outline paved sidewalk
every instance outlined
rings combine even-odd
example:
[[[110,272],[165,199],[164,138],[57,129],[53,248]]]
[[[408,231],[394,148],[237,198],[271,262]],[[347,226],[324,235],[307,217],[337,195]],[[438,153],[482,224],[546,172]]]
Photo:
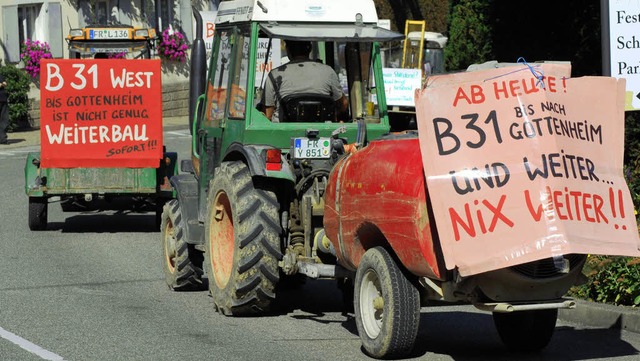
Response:
[[[560,310],[559,317],[562,320],[578,324],[601,328],[621,329],[637,333],[640,333],[640,308],[625,307],[577,300],[576,308],[571,310]]]
[[[12,149],[22,147],[40,145],[40,128],[32,128],[8,133],[8,139],[9,143],[4,145],[0,144],[0,152],[3,150]],[[168,130],[180,128],[188,128],[188,116],[181,116],[179,117],[171,117],[163,118],[163,126],[164,130]]]
[[[578,300],[576,309],[570,310],[560,310],[559,317],[562,320],[578,324],[595,327],[608,328],[618,328],[627,330],[633,332],[640,333],[640,308],[621,307]],[[0,145],[0,151],[7,149],[22,147],[40,145],[40,129],[33,129],[9,133],[9,145]],[[188,116],[172,117],[163,119],[163,126],[164,130],[170,130],[188,127]]]

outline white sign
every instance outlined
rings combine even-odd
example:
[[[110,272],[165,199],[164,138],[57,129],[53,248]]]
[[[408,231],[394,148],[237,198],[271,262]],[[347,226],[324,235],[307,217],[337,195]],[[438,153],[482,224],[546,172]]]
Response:
[[[212,49],[212,45],[215,32],[215,19],[218,11],[203,11],[199,13],[202,15],[203,25],[203,32],[202,36],[205,43],[206,53],[207,59],[209,59],[211,55]]]
[[[422,73],[420,69],[385,68],[383,68],[383,72],[384,86],[387,103],[387,105],[396,106],[415,106],[414,96],[415,90],[421,88]]]
[[[281,47],[279,39],[273,39],[270,51],[270,55],[267,62],[265,64],[265,57],[269,40],[268,38],[260,38],[258,47],[256,67],[256,79],[262,79],[263,85],[266,80],[269,71],[281,64]],[[202,34],[206,49],[207,59],[211,57],[213,41],[215,33],[215,19],[218,11],[202,11],[201,14],[203,22],[203,34]]]
[[[612,78],[613,77],[626,79],[627,89],[625,100],[625,110],[640,110],[640,71],[640,15],[640,1],[620,0],[609,0],[610,66]]]

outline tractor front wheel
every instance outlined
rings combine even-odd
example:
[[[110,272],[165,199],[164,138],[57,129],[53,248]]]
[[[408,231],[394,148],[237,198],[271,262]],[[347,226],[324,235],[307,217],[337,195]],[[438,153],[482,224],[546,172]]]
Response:
[[[163,271],[167,285],[173,290],[177,291],[202,289],[202,269],[203,257],[202,252],[196,250],[194,246],[186,242],[184,229],[185,225],[181,212],[180,206],[178,201],[174,199],[166,203],[161,217],[161,224],[163,255]]]
[[[356,324],[364,349],[371,356],[377,358],[393,358],[407,356],[412,350],[417,337],[420,315],[420,296],[417,288],[405,275],[391,255],[383,247],[375,247],[368,250],[364,255],[358,267],[355,280],[354,301]]]
[[[282,257],[280,246],[281,227],[279,221],[279,205],[275,194],[268,190],[256,188],[247,166],[240,161],[222,163],[217,170],[209,188],[209,194],[207,216],[205,223],[205,267],[209,282],[209,288],[216,307],[222,314],[235,316],[257,314],[267,311],[275,299],[275,287],[279,280],[278,262]]]

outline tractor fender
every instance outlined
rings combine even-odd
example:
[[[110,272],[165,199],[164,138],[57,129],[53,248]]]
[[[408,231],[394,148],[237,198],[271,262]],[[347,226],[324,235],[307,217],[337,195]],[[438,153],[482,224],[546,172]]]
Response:
[[[274,147],[266,145],[243,145],[238,143],[234,143],[229,147],[227,152],[223,158],[223,161],[229,161],[240,160],[246,163],[252,176],[284,179],[295,183],[295,177],[291,169],[287,164],[288,164],[284,155],[281,156],[281,163],[283,165],[280,171],[266,170],[265,152],[269,149],[275,149]]]
[[[186,242],[190,244],[202,244],[204,231],[203,226],[198,220],[198,182],[193,174],[179,174],[170,178],[170,182],[176,192],[176,197],[179,203],[180,209],[183,217],[185,217],[183,224],[186,225],[184,230]]]
[[[27,196],[32,197],[40,197],[44,196],[45,190],[44,183],[40,176],[40,152],[29,152],[26,161],[24,170],[25,178],[25,191]]]

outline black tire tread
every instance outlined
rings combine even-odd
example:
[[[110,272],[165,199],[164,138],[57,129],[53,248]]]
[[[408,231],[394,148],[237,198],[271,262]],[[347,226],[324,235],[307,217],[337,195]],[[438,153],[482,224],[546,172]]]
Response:
[[[48,217],[48,199],[45,197],[29,197],[28,220],[29,229],[33,231],[39,231],[47,229]]]
[[[234,233],[234,262],[231,277],[223,289],[218,286],[213,273],[209,252],[205,252],[205,265],[209,280],[209,288],[217,310],[225,315],[242,316],[254,315],[267,312],[275,299],[275,288],[279,278],[277,262],[281,259],[280,242],[279,205],[275,193],[261,189],[256,189],[247,166],[238,160],[233,162],[223,162],[217,171],[210,187],[208,204],[211,209],[219,190],[226,192],[231,204]],[[211,214],[208,214],[205,234],[206,250],[210,249],[209,235]]]
[[[514,352],[529,353],[538,352],[547,346],[553,335],[557,319],[558,309],[545,309],[543,310],[521,311],[510,313],[493,313],[493,317],[495,326],[501,339],[508,349]]]
[[[418,334],[420,315],[420,296],[417,288],[408,278],[389,253],[383,247],[374,247],[366,252],[361,261],[356,276],[354,295],[354,306],[356,318],[356,323],[365,351],[371,356],[377,358],[398,358],[408,356],[413,349]],[[382,328],[376,339],[370,339],[365,330],[361,319],[360,300],[360,290],[362,281],[367,269],[371,269],[378,274],[385,300],[385,304]],[[385,287],[389,287],[385,296]]]
[[[194,246],[187,243],[185,237],[183,219],[179,203],[175,198],[164,204],[161,224],[163,255],[162,259],[166,282],[170,289],[177,291],[185,291],[200,290],[204,288],[202,280],[203,271],[202,267],[203,261],[203,257],[202,252],[196,250]],[[165,250],[166,228],[168,222],[172,223],[176,242],[176,252],[174,272],[171,272],[166,260]]]

